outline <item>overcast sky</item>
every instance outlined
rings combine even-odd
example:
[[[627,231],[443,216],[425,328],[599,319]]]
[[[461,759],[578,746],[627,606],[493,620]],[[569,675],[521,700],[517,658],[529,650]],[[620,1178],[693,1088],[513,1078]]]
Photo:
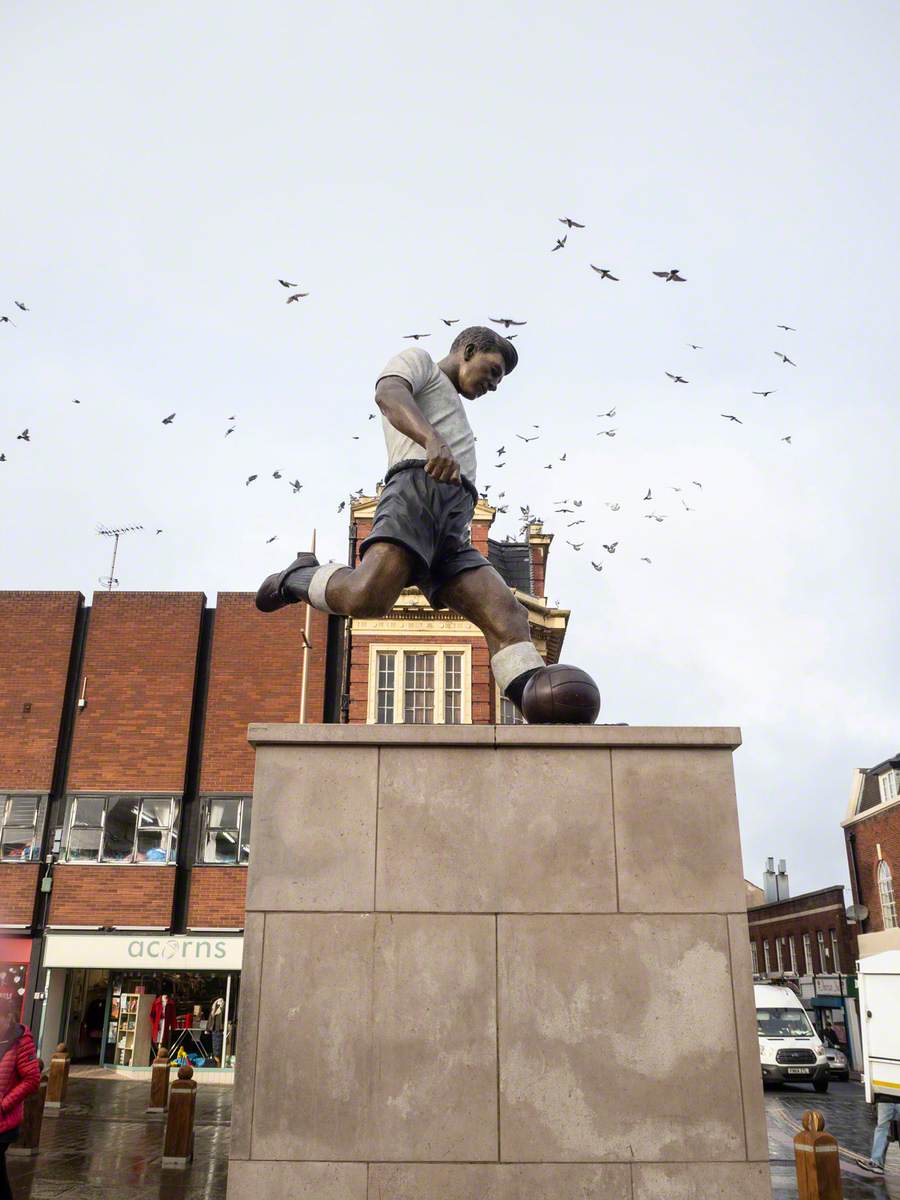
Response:
[[[529,505],[552,533],[549,596],[573,611],[563,656],[598,679],[608,722],[742,726],[744,744],[735,757],[746,873],[758,881],[766,854],[786,857],[795,893],[847,879],[841,828],[853,766],[874,764],[900,748],[898,468],[897,231],[900,16],[892,3],[629,3],[514,4],[72,3],[7,3],[2,9],[0,311],[16,324],[0,324],[2,587],[92,591],[109,569],[110,547],[95,525],[145,525],[122,542],[116,574],[125,589],[253,590],[318,530],[320,557],[346,558],[347,527],[338,502],[384,475],[385,451],[371,396],[378,371],[410,332],[432,332],[421,344],[440,360],[451,341],[442,316],[479,324],[496,315],[522,319],[517,371],[468,411],[478,437],[479,483],[511,504],[494,535],[515,534],[518,505]],[[569,529],[554,501],[578,498],[586,524]],[[554,254],[562,215],[584,222]],[[688,282],[664,283],[651,270],[678,266]],[[311,294],[289,306],[279,276]],[[611,268],[621,282],[601,280],[588,263]],[[503,443],[509,466],[492,466]]]

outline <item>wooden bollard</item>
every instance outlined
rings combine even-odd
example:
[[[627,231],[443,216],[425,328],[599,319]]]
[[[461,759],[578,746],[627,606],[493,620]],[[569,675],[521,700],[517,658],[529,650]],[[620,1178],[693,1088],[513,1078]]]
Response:
[[[149,1114],[161,1114],[166,1111],[168,1103],[170,1068],[168,1048],[160,1046],[151,1068],[150,1099],[149,1106],[145,1111]]]
[[[794,1137],[795,1160],[799,1200],[843,1200],[838,1144],[833,1136],[825,1132],[825,1119],[820,1111],[810,1110],[804,1113],[802,1120],[803,1130]]]
[[[162,1161],[162,1168],[183,1168],[188,1166],[193,1159],[194,1137],[194,1125],[197,1083],[192,1079],[193,1069],[189,1064],[179,1067],[177,1079],[169,1089],[167,1114]]]
[[[48,1078],[45,1072],[41,1077],[39,1089],[26,1098],[24,1105],[23,1121],[20,1127],[16,1142],[11,1145],[7,1151],[7,1156],[31,1157],[38,1154],[44,1108],[48,1084]],[[43,1062],[38,1060],[42,1070]]]
[[[65,1043],[60,1043],[51,1058],[45,1107],[48,1111],[57,1115],[65,1099],[68,1081],[70,1062],[70,1057]]]

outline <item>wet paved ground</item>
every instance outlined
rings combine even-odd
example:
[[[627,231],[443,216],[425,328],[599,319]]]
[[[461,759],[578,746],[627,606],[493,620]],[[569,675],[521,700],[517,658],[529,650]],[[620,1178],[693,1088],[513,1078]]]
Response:
[[[12,1159],[9,1164],[15,1200],[186,1200],[225,1200],[232,1086],[204,1083],[198,1088],[194,1162],[187,1171],[161,1171],[163,1122],[145,1116],[149,1083],[72,1078],[65,1110],[59,1117],[45,1116],[40,1153],[35,1159]],[[857,1163],[870,1154],[874,1117],[858,1084],[833,1083],[823,1097],[806,1088],[775,1088],[766,1092],[770,1156],[775,1200],[797,1200],[792,1143],[805,1109],[816,1108],[825,1114],[826,1128],[836,1136],[840,1145],[845,1200],[900,1200],[900,1149],[892,1144],[888,1152],[888,1173],[883,1181],[866,1174]]]

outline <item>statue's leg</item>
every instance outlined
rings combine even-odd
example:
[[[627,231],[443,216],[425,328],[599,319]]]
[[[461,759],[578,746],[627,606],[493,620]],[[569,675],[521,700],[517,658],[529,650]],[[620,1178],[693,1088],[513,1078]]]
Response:
[[[360,565],[356,569],[343,568],[332,575],[326,584],[325,597],[330,612],[358,617],[380,617],[390,612],[402,590],[413,582],[416,571],[415,558],[406,548],[390,542],[375,542],[368,549]]]
[[[522,693],[529,678],[544,664],[531,639],[527,611],[515,598],[507,584],[493,566],[487,564],[458,574],[443,583],[440,589],[440,602],[476,625],[486,637],[491,658],[492,670],[502,693],[520,708]]]

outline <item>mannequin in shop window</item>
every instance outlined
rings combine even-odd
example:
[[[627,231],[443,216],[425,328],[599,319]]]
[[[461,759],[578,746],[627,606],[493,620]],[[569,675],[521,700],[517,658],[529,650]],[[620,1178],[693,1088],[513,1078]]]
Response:
[[[171,1032],[174,1028],[175,1022],[175,1003],[169,994],[163,993],[156,996],[150,1008],[151,1040],[150,1063],[154,1061],[160,1044],[168,1044],[167,1039],[171,1040]]]
[[[213,1001],[210,1011],[207,1028],[211,1031],[213,1054],[218,1066],[222,1066],[222,1055],[224,1024],[225,1000],[220,997]]]

